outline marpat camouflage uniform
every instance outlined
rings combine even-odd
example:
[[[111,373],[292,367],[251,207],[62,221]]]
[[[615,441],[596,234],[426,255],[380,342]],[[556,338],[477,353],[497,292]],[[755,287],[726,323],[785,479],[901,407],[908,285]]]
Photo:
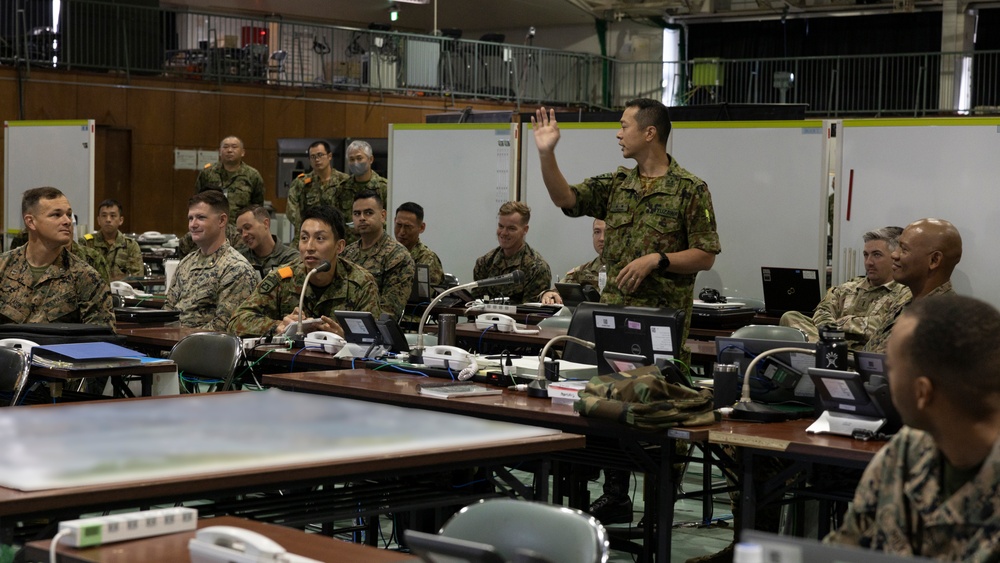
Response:
[[[929,434],[904,426],[875,456],[866,468],[841,528],[825,538],[826,542],[858,546],[904,557],[917,556],[947,561],[980,562],[1000,562],[1000,497],[997,493],[1000,482],[1000,440],[995,441],[990,452],[976,475],[951,495],[946,498],[943,455]]]
[[[0,323],[85,323],[115,327],[110,286],[98,273],[81,259],[64,249],[54,263],[50,265],[35,284],[26,255],[27,245],[0,254]]]
[[[307,271],[303,262],[297,261],[268,274],[248,299],[243,302],[228,324],[228,331],[244,337],[262,335],[274,327],[298,306],[300,295]],[[378,292],[375,280],[368,271],[339,257],[334,272],[334,280],[317,295],[315,286],[311,285],[305,290],[303,318],[318,318],[323,315],[333,318],[335,310],[369,311],[377,318],[381,315]]]
[[[434,252],[422,242],[418,242],[412,249],[408,250],[416,265],[424,264],[428,266],[428,279],[431,286],[440,285],[443,283],[444,275],[443,267],[438,255]]]
[[[143,276],[145,271],[140,247],[136,241],[129,238],[118,232],[115,241],[112,245],[108,245],[100,231],[84,235],[79,241],[81,245],[97,250],[103,254],[108,265],[111,280],[120,280],[130,276]]]
[[[601,302],[610,304],[672,308],[685,311],[685,322],[680,341],[684,343],[687,338],[693,303],[693,290],[696,274],[677,274],[656,269],[644,279],[634,293],[623,293],[614,282],[621,269],[633,260],[648,254],[660,252],[670,253],[696,248],[717,255],[721,249],[710,192],[705,182],[684,169],[671,157],[667,174],[654,180],[645,192],[637,169],[619,167],[616,172],[594,177],[570,188],[576,193],[577,202],[575,208],[563,210],[566,215],[573,217],[586,215],[606,221],[606,232],[603,256],[608,268],[608,282],[601,296]],[[690,351],[683,343],[679,360],[689,363]]]
[[[889,312],[884,323],[863,348],[864,351],[876,352],[885,354],[886,346],[893,327],[896,321],[905,308],[914,300],[912,298],[904,302],[899,303]],[[954,294],[955,292],[950,280],[930,291],[924,298],[942,295]]]
[[[342,257],[366,269],[376,279],[380,300],[380,307],[383,312],[392,314],[395,319],[400,319],[411,292],[415,269],[414,261],[405,247],[385,232],[383,234],[373,246],[367,249],[361,249],[361,240],[347,246]]]
[[[233,313],[252,292],[260,278],[250,263],[225,241],[220,248],[210,255],[205,255],[199,250],[184,257],[179,264],[168,291],[164,310],[180,310],[180,325],[187,327],[192,327],[213,331],[224,331]]]
[[[330,179],[324,183],[315,172],[299,175],[290,185],[286,203],[286,217],[293,227],[293,232],[297,235],[301,227],[302,213],[305,209],[322,205],[329,205],[339,209],[344,216],[345,222],[349,222],[352,215],[353,193],[345,208],[334,204],[336,192],[340,183],[352,177],[332,167]],[[352,229],[347,227],[347,234],[355,238],[344,237],[348,244],[357,238]]]
[[[233,222],[227,222],[225,229],[227,240],[232,247],[241,253],[248,248],[246,244],[243,240],[236,226]],[[198,250],[197,246],[192,239],[190,232],[186,232],[184,236],[180,238],[176,252],[174,257],[180,259]]]
[[[866,276],[860,276],[828,290],[827,294],[817,307],[811,319],[796,311],[789,311],[782,315],[779,324],[800,329],[805,333],[809,342],[818,342],[818,327],[831,324],[843,330],[851,348],[860,348],[886,323],[891,312],[898,306],[910,300],[912,296],[907,287],[894,281],[873,288]]]
[[[300,255],[296,248],[284,245],[273,235],[271,235],[272,239],[275,244],[274,248],[268,256],[260,258],[248,247],[240,252],[256,270],[260,273],[262,278],[272,271],[283,265],[291,263],[299,259]]]
[[[71,253],[82,259],[95,270],[107,284],[111,281],[108,265],[103,254],[98,250],[83,246],[75,241],[73,241],[70,249]]]
[[[521,283],[496,286],[472,290],[471,293],[478,298],[488,295],[492,297],[510,297],[510,304],[520,304],[534,299],[552,285],[552,275],[549,265],[539,253],[526,243],[519,251],[509,258],[505,256],[502,248],[498,247],[477,259],[473,271],[473,278],[477,281],[510,273],[519,269],[525,274]]]
[[[226,171],[221,161],[213,164],[207,164],[200,172],[196,180],[195,192],[199,193],[211,189],[222,191],[228,199],[230,208],[228,219],[229,223],[235,225],[239,211],[253,204],[264,205],[264,183],[262,177],[256,169],[242,161],[238,170],[232,173]]]

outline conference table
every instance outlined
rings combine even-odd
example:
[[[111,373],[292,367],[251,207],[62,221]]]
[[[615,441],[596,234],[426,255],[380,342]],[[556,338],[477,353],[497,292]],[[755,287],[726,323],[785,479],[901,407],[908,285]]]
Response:
[[[217,502],[215,509],[231,515],[243,505],[220,509],[220,502],[256,493],[305,489],[305,503],[319,495],[308,491],[317,486],[339,490],[338,484],[435,474],[458,468],[504,466],[530,460],[546,460],[556,452],[583,448],[585,437],[546,428],[488,421],[460,415],[376,404],[372,402],[270,390],[262,392],[222,393],[103,401],[0,410],[6,448],[33,452],[32,456],[13,456],[0,470],[0,526],[10,529],[27,519],[65,520],[85,513],[194,500]],[[370,515],[385,512],[388,501],[382,495],[366,509]],[[537,478],[547,483],[547,463],[537,463]],[[352,504],[348,514],[366,515]],[[303,512],[292,506],[291,514]]]

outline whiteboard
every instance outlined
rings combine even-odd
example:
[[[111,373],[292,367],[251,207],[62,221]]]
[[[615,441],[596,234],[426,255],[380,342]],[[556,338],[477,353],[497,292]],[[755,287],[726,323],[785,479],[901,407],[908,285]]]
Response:
[[[446,272],[456,275],[462,283],[472,281],[472,273],[476,258],[497,247],[496,218],[500,204],[515,198],[517,141],[513,124],[391,124],[389,130],[389,203],[387,209],[387,229],[391,230],[396,207],[404,202],[412,201],[424,206],[427,229],[420,239],[437,253]],[[533,233],[529,232],[529,244]]]
[[[94,223],[95,120],[60,120],[56,121],[5,121],[4,189],[5,197],[4,232],[9,235],[18,233],[23,227],[23,219],[21,213],[21,201],[23,192],[32,188],[46,186],[56,187],[66,195],[79,222],[76,235],[81,235],[91,231]]]
[[[540,162],[531,124],[522,123],[521,199],[531,207],[532,215],[527,241],[548,261],[553,274],[562,278],[571,269],[592,260],[595,255],[592,244],[592,217],[569,218],[552,203],[541,177]],[[570,184],[580,183],[587,178],[616,170],[618,166],[635,167],[635,161],[623,158],[616,139],[619,123],[559,123],[561,137],[556,149],[556,158],[562,172]]]
[[[958,293],[977,297],[1000,307],[1000,263],[992,246],[1000,237],[997,217],[1000,206],[994,187],[1000,175],[1000,118],[943,118],[912,120],[843,120],[843,136],[842,183],[847,186],[854,171],[850,207],[851,217],[847,219],[848,204],[842,202],[840,208],[840,243],[842,248],[862,249],[861,235],[868,230],[887,225],[904,226],[920,218],[935,217],[952,221],[963,238],[963,256],[952,277],[952,282]]]

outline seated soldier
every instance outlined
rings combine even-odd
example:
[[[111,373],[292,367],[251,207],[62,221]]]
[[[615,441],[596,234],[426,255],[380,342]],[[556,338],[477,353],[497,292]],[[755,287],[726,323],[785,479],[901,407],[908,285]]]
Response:
[[[567,283],[577,283],[583,286],[590,286],[600,291],[599,276],[600,268],[606,265],[603,258],[604,238],[606,223],[600,219],[594,219],[592,229],[593,248],[598,255],[593,260],[574,268],[567,273],[563,281]],[[563,304],[562,298],[555,289],[548,289],[539,296],[541,302],[547,304]]]
[[[123,210],[120,202],[113,199],[108,199],[100,202],[97,219],[99,228],[98,232],[85,234],[79,241],[81,245],[100,251],[103,255],[108,265],[111,280],[121,280],[130,276],[144,276],[144,267],[141,251],[136,241],[125,236],[119,230],[124,221]]]
[[[293,262],[299,257],[298,251],[293,247],[282,244],[270,231],[270,218],[266,209],[258,205],[253,205],[240,211],[236,224],[241,236],[248,247],[240,252],[263,277],[280,266]]]
[[[523,271],[524,279],[519,283],[473,290],[473,295],[480,297],[487,295],[509,297],[511,303],[522,303],[538,297],[543,291],[551,286],[552,278],[550,267],[541,255],[526,243],[525,238],[529,230],[530,208],[522,202],[510,201],[503,204],[499,209],[497,231],[498,247],[477,259],[473,271],[473,277],[476,281],[512,273],[517,270]]]
[[[329,331],[343,336],[343,331],[332,315],[337,310],[369,311],[377,318],[381,312],[377,287],[373,276],[364,269],[344,259],[341,254],[345,246],[345,227],[343,218],[339,211],[329,206],[308,208],[303,212],[299,243],[301,259],[269,273],[250,296],[240,306],[228,324],[228,331],[244,337],[283,333],[288,326],[299,319],[299,299],[307,273],[327,260],[332,265],[329,271],[312,274],[305,292],[302,318],[321,318],[324,324],[315,330]]]

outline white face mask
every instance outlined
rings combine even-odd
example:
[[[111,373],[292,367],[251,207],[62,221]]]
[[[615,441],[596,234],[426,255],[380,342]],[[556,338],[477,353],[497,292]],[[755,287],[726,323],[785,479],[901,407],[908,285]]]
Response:
[[[349,172],[352,176],[360,176],[365,174],[368,170],[368,163],[363,161],[358,162],[351,162],[348,164]]]

